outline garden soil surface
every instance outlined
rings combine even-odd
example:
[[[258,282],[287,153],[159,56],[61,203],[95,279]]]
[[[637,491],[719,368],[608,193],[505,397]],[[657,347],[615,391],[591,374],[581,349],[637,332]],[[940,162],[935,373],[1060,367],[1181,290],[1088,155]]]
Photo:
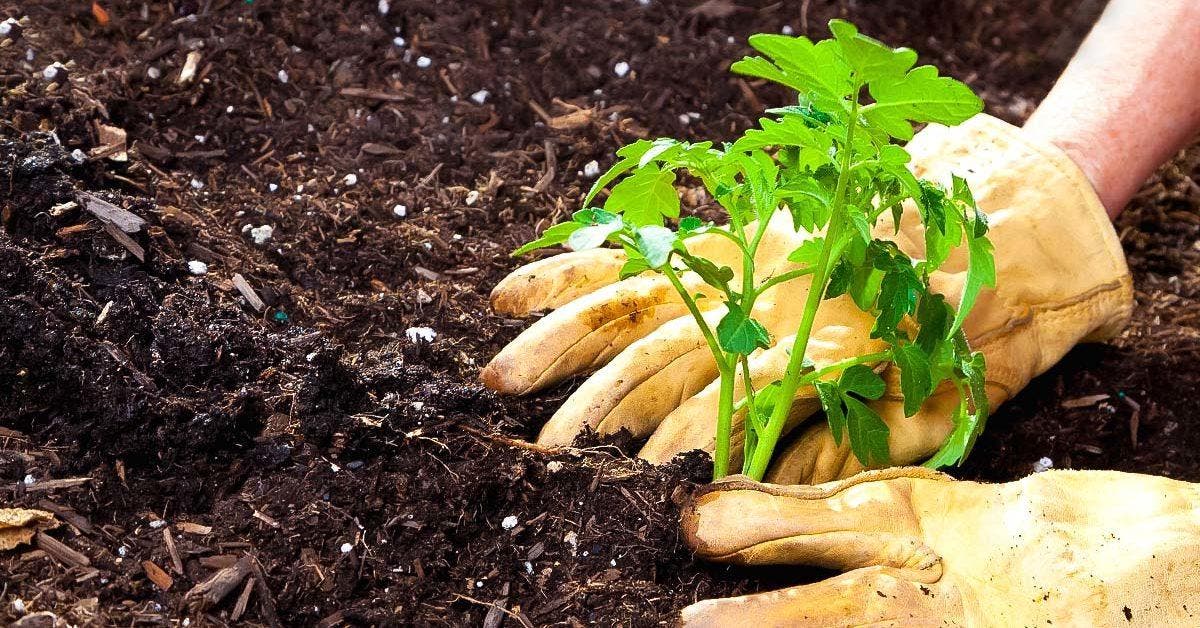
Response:
[[[528,399],[499,398],[477,384],[478,369],[527,323],[490,314],[487,293],[517,263],[507,252],[578,206],[589,161],[607,165],[615,148],[641,137],[732,138],[765,108],[786,103],[784,92],[728,74],[750,34],[786,30],[822,37],[829,17],[845,17],[887,42],[906,45],[981,92],[992,114],[1019,123],[1047,91],[1100,9],[1097,1],[1023,0],[784,2],[624,0],[612,2],[489,2],[194,0],[89,3],[42,0],[0,5],[0,17],[24,18],[0,52],[0,504],[52,510],[65,524],[0,557],[0,619],[25,626],[58,625],[660,625],[695,600],[757,591],[819,576],[809,571],[743,572],[695,562],[676,531],[677,504],[707,473],[701,454],[655,470],[628,458],[633,442],[594,439],[551,453],[524,444],[578,381]],[[1045,457],[1056,467],[1121,469],[1200,480],[1200,429],[1194,406],[1200,384],[1200,149],[1191,148],[1155,174],[1117,224],[1137,285],[1137,305],[1130,329],[1110,344],[1079,348],[997,412],[960,477],[1001,481],[1023,476]],[[437,334],[428,342],[407,332],[423,326]]]

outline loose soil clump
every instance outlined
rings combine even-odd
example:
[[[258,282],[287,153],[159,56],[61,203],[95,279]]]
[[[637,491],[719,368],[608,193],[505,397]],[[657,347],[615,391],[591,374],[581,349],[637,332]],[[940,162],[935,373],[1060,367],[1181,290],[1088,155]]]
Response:
[[[582,439],[573,450],[545,451],[525,444],[578,381],[529,399],[499,398],[477,384],[478,368],[527,323],[493,316],[486,306],[490,288],[519,263],[506,253],[576,206],[590,183],[585,167],[639,137],[729,138],[786,95],[726,73],[752,33],[791,30],[821,37],[828,18],[845,17],[887,42],[909,45],[980,92],[994,115],[1019,123],[1045,93],[1096,15],[1098,2],[1056,0],[764,4],[653,2],[624,4],[349,2],[335,10],[316,0],[103,2],[109,23],[101,25],[87,3],[25,2],[0,13],[28,20],[0,55],[0,502],[54,511],[67,524],[36,545],[0,555],[4,622],[43,611],[72,624],[178,623],[296,625],[661,625],[697,599],[743,594],[819,576],[790,570],[748,572],[694,562],[676,531],[679,502],[708,473],[706,457],[693,455],[660,469],[633,462],[623,439]],[[1026,474],[1045,456],[1057,467],[1110,468],[1200,480],[1200,429],[1192,419],[1200,338],[1200,150],[1192,147],[1157,173],[1117,224],[1139,289],[1134,321],[1111,345],[1080,348],[997,413],[960,477],[1005,481]],[[124,230],[110,206],[145,221]],[[57,61],[65,75],[48,80],[43,70]]]

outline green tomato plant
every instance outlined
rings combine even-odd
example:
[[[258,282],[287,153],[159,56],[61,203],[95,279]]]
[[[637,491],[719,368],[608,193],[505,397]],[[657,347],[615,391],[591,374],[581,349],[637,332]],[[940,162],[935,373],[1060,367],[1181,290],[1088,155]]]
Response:
[[[888,427],[865,401],[881,398],[886,384],[869,364],[890,362],[899,368],[905,415],[912,416],[938,387],[948,380],[960,397],[951,434],[928,466],[958,464],[967,456],[988,415],[983,355],[970,349],[961,326],[983,286],[995,286],[995,273],[986,217],[978,209],[965,180],[954,175],[950,190],[914,176],[906,166],[911,157],[899,143],[913,138],[913,123],[958,124],[983,110],[981,100],[963,83],[940,75],[933,66],[913,67],[918,54],[908,48],[893,48],[863,35],[846,20],[829,23],[833,38],[814,43],[807,38],[768,34],[753,35],[748,43],[761,54],[733,63],[733,72],[782,84],[798,92],[797,104],[775,109],[731,143],[687,142],[668,138],[637,141],[618,150],[616,163],[595,182],[572,220],[554,225],[513,254],[563,244],[576,251],[615,243],[627,252],[622,278],[650,271],[666,276],[699,326],[717,364],[720,390],[713,478],[728,474],[733,416],[744,410],[744,474],[761,480],[771,460],[795,395],[801,386],[814,386],[836,443],[847,437],[854,455],[865,465],[888,465]],[[748,357],[772,344],[767,330],[751,316],[756,299],[770,288],[808,274],[811,284],[783,377],[758,390],[752,385]],[[887,349],[817,368],[805,357],[820,301],[845,294],[875,319],[871,337],[882,339]],[[789,211],[795,228],[818,234],[790,254],[795,270],[765,278],[755,272],[755,253],[776,211]],[[917,210],[924,230],[925,259],[912,259],[890,241],[873,237],[877,222],[891,219],[898,231],[907,200]],[[717,225],[693,216],[680,217],[681,206],[675,183],[680,172],[699,180],[728,216],[727,225]],[[967,246],[969,264],[960,303],[952,304],[930,288],[930,277],[958,246]],[[741,273],[689,252],[686,241],[703,233],[731,240],[741,252]],[[679,275],[689,269],[716,291],[726,312],[714,329],[703,318],[703,295],[689,293]],[[737,377],[744,381],[744,399],[734,402]],[[610,191],[601,208],[591,204],[605,188]]]

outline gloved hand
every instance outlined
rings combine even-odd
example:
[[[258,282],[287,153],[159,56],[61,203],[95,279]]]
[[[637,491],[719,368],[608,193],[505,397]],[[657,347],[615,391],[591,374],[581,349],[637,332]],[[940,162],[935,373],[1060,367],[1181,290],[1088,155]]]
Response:
[[[1036,375],[1055,364],[1076,342],[1107,339],[1124,327],[1132,307],[1132,285],[1117,236],[1086,178],[1061,150],[1023,138],[1019,129],[984,114],[953,128],[930,124],[907,145],[915,175],[947,183],[952,173],[966,178],[990,224],[989,237],[995,246],[997,289],[983,292],[963,327],[973,348],[986,354],[987,392],[992,408],[1012,396]],[[556,308],[503,349],[480,374],[485,384],[503,393],[524,394],[598,368],[552,417],[537,439],[544,445],[566,445],[586,426],[605,434],[624,428],[649,439],[640,456],[661,463],[686,450],[714,448],[718,393],[716,366],[698,329],[665,278],[645,275],[617,282],[624,254],[616,249],[562,254],[519,268],[495,288],[492,305],[501,313],[523,316],[539,309]],[[953,389],[936,392],[917,415],[905,418],[897,371],[887,369],[888,392],[872,405],[890,427],[889,446],[893,464],[909,464],[931,456],[952,432],[957,396]],[[852,475],[863,468],[844,441],[838,447],[824,422],[810,425],[779,455],[767,478],[776,483],[812,483]],[[775,345],[750,357],[756,388],[781,378],[810,279],[800,276],[765,293],[753,313],[771,333]],[[879,350],[869,336],[871,319],[844,296],[822,302],[807,356],[818,366]],[[773,223],[756,262],[770,276],[792,269],[783,258],[811,235],[794,231],[785,216]],[[897,234],[886,219],[875,228],[877,236],[892,238],[910,257],[923,258],[924,239],[914,210],[908,210]],[[932,288],[955,304],[962,292],[968,255],[959,248],[931,280]],[[713,235],[689,245],[716,262],[738,268],[735,251]],[[820,408],[812,387],[798,391],[786,429],[790,430]],[[735,416],[733,453],[735,465],[742,431]],[[716,308],[707,314],[714,323],[724,312]],[[705,289],[694,277],[688,288]]]
[[[966,483],[924,468],[896,468],[865,472],[848,479],[815,486],[781,486],[755,483],[735,476],[705,487],[684,510],[682,522],[686,539],[700,557],[724,563],[810,565],[848,572],[818,583],[742,597],[702,601],[683,610],[684,626],[842,626],[846,625],[997,626],[1194,626],[1200,624],[1200,492],[1195,485],[1162,477],[1102,471],[1050,471],[1005,484]]]

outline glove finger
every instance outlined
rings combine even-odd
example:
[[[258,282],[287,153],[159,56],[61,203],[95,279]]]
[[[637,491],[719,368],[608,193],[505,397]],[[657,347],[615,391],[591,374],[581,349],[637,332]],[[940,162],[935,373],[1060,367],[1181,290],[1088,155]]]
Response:
[[[697,556],[710,561],[738,564],[806,565],[842,570],[883,565],[912,572],[909,576],[930,583],[941,577],[941,559],[920,540],[921,529],[912,505],[913,483],[919,480],[944,480],[949,476],[921,468],[894,468],[862,474],[851,479],[814,486],[784,486],[756,483],[740,475],[706,486],[682,509],[681,524],[685,539]]]
[[[497,313],[510,316],[526,316],[535,312],[558,308],[573,300],[619,280],[619,271],[628,259],[623,249],[598,248],[560,254],[520,266],[503,279],[491,292],[491,306]],[[736,267],[742,251],[726,239],[712,235],[701,235],[688,240],[686,246],[691,253],[711,260],[718,264]],[[800,238],[795,232],[785,237],[779,235],[780,230],[773,223],[771,237],[765,238],[762,246],[764,259],[773,263],[782,258],[790,251],[787,246]]]
[[[639,453],[639,457],[655,464],[664,464],[678,454],[695,449],[711,452],[715,447],[720,391],[719,382],[714,382],[666,416]],[[873,353],[883,348],[881,341],[869,338],[870,316],[862,312],[846,297],[824,302],[818,314],[806,354],[818,368],[848,357]],[[774,346],[755,355],[750,360],[751,376],[755,389],[760,390],[783,377],[789,360],[794,337],[784,337]],[[806,386],[797,391],[782,432],[786,434],[819,409],[820,405],[814,387]],[[745,411],[739,411],[733,415],[731,435],[731,467],[736,469],[743,456],[744,426]],[[745,395],[740,376],[735,383],[734,401],[739,403]]]
[[[888,568],[868,567],[816,583],[769,592],[730,598],[701,601],[683,609],[680,623],[687,628],[698,628],[734,626],[752,626],[759,628],[904,625],[921,626],[957,625],[965,616],[960,594],[948,586],[929,585],[906,577],[907,572]]]
[[[603,434],[626,429],[639,439],[648,436],[666,416],[718,378],[719,372],[703,333],[689,314],[668,323],[632,344],[595,373],[569,398],[547,424],[539,437],[539,442],[548,445],[568,445],[581,430],[589,427]],[[801,277],[764,293],[756,303],[753,316],[769,330],[794,329],[798,323],[810,278]],[[709,328],[714,330],[727,310],[721,306],[704,314]],[[767,369],[768,374],[783,371],[781,366],[777,369]],[[742,395],[739,381],[736,395]]]
[[[516,269],[497,284],[491,294],[491,303],[493,310],[502,315],[523,317],[535,312],[557,308],[581,296],[618,281],[620,269],[626,261],[626,254],[620,249],[599,248],[584,251],[564,253],[526,264]]]
[[[815,484],[852,476],[866,468],[852,452],[848,438],[845,434],[840,445],[836,443],[827,423],[821,422],[809,426],[789,445],[778,454],[765,478],[768,482],[782,484]],[[891,465],[904,465],[918,463],[934,454],[953,429],[952,416],[959,400],[954,393],[931,397],[920,412],[911,417],[903,417],[903,401],[886,398],[867,404],[877,412],[889,428],[888,441]]]
[[[626,428],[638,439],[647,436],[665,416],[716,378],[718,371],[710,349],[690,313],[669,322],[632,344],[587,379],[564,403],[542,429],[537,443],[550,446],[569,445],[586,427],[606,435]],[[722,308],[704,314],[710,326],[714,326],[726,310]]]
[[[547,387],[573,375],[591,370],[607,362],[631,343],[671,320],[688,313],[675,290],[665,278],[656,276],[634,277],[605,287],[570,302],[538,320],[502,349],[481,372],[481,381],[490,388],[506,394],[524,394]],[[691,290],[699,291],[703,289],[696,277],[684,276]]]

